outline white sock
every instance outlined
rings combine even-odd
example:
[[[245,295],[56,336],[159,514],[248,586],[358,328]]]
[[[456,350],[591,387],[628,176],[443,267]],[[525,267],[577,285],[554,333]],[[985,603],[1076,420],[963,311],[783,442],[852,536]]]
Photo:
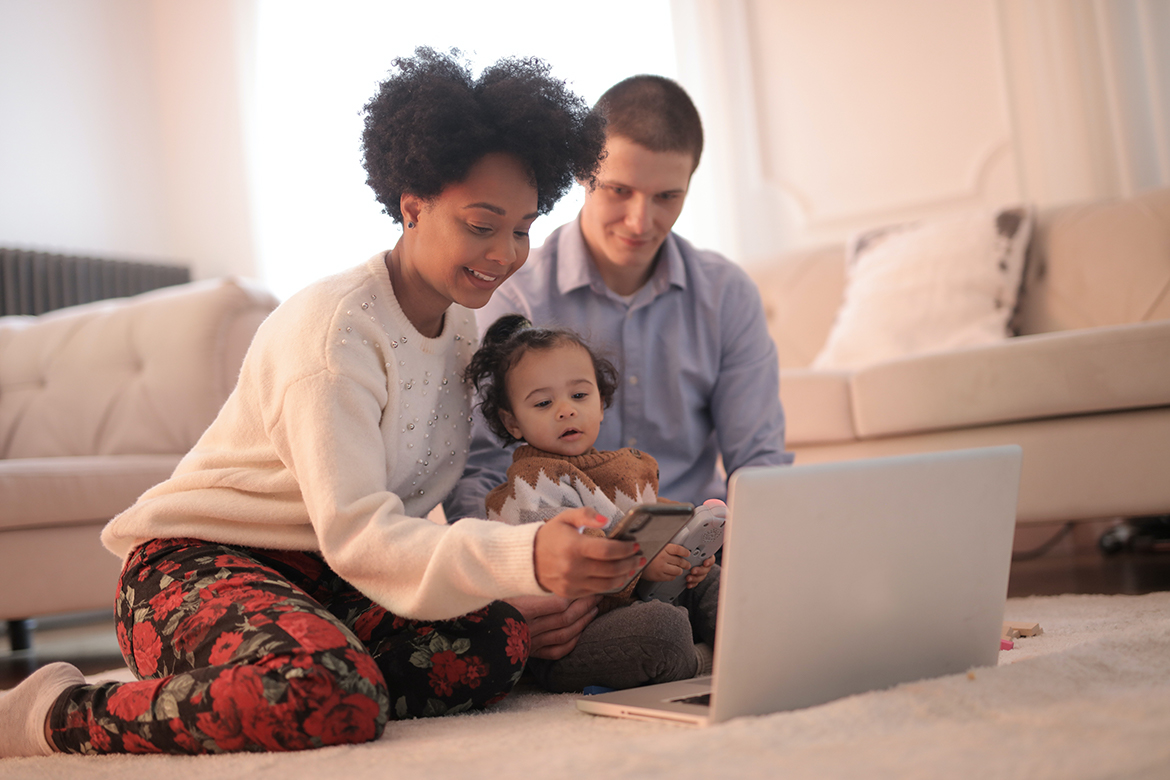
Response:
[[[51,755],[57,751],[48,743],[45,734],[45,723],[50,710],[62,692],[73,686],[85,684],[85,678],[77,668],[67,663],[53,663],[39,669],[9,692],[0,694],[0,758],[10,757]]]

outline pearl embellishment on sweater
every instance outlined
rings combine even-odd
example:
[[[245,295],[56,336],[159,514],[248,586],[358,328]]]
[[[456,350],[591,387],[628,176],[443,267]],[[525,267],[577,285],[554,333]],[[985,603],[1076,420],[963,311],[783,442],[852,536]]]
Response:
[[[439,474],[432,470],[444,462],[454,470],[469,453],[469,448],[451,444],[454,438],[468,433],[461,413],[471,401],[474,394],[460,369],[468,362],[478,340],[456,333],[451,336],[455,347],[444,357],[420,353],[398,361],[382,359],[387,377],[397,374],[397,400],[390,401],[397,406],[401,453],[419,451],[424,456],[416,458],[409,477],[399,471],[401,481],[392,479],[405,498],[417,500],[426,494],[431,485],[447,484],[442,481],[450,476],[444,467]],[[376,295],[370,294],[368,301],[359,303],[362,312],[368,315],[375,331],[365,332],[363,326],[350,324],[337,327],[342,343],[348,345],[348,336],[356,332],[366,348],[372,344],[379,353],[408,344],[408,335],[391,336],[393,331],[403,327],[400,312],[385,322],[376,315]],[[433,431],[437,437],[440,426],[446,435],[444,445],[433,444],[438,454],[428,444]],[[422,375],[407,376],[408,363],[424,368]],[[452,401],[447,398],[454,386],[463,390]],[[433,379],[439,398],[427,397]],[[472,320],[465,316],[462,329],[474,327]],[[475,418],[469,414],[466,418],[469,427]],[[353,316],[354,310],[346,310],[346,315]],[[413,410],[408,396],[415,400]],[[411,486],[404,486],[408,478]]]

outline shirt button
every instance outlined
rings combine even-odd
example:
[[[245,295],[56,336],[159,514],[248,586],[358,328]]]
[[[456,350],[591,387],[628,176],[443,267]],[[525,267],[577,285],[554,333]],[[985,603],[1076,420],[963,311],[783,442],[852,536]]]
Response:
[[[639,380],[637,376],[631,375],[628,379],[630,385],[635,386],[637,385]]]
[[[637,446],[637,439],[634,437],[630,437],[627,441],[627,446],[631,448]]]

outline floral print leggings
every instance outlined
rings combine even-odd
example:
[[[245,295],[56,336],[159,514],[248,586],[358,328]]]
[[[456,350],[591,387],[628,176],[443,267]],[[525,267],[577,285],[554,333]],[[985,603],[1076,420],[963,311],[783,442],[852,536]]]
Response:
[[[293,750],[372,740],[380,736],[388,720],[440,715],[485,707],[505,697],[522,674],[529,650],[529,628],[517,611],[501,601],[453,620],[434,622],[408,620],[386,612],[334,573],[318,554],[235,547],[189,539],[154,540],[133,551],[122,572],[116,605],[117,633],[122,652],[139,682],[79,686],[62,693],[49,716],[51,736],[58,750],[73,753],[203,753]]]

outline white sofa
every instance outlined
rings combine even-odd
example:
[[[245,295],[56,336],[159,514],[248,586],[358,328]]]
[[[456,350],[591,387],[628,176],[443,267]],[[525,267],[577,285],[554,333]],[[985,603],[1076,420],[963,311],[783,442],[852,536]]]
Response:
[[[110,518],[133,503],[143,491],[166,478],[207,427],[234,386],[246,350],[257,327],[278,302],[271,294],[238,280],[224,278],[169,287],[128,298],[99,301],[37,316],[0,316],[0,620],[19,621],[41,615],[112,607],[120,563],[100,545],[99,531]]]
[[[760,287],[781,363],[781,394],[788,422],[788,445],[800,464],[1009,443],[1020,444],[1025,452],[1017,521],[1031,523],[1156,515],[1170,513],[1170,189],[1160,189],[1132,198],[1042,210],[1037,214],[1015,318],[1019,336],[991,344],[900,357],[849,370],[817,370],[809,367],[830,334],[847,283],[844,245],[790,253],[750,270]]]

